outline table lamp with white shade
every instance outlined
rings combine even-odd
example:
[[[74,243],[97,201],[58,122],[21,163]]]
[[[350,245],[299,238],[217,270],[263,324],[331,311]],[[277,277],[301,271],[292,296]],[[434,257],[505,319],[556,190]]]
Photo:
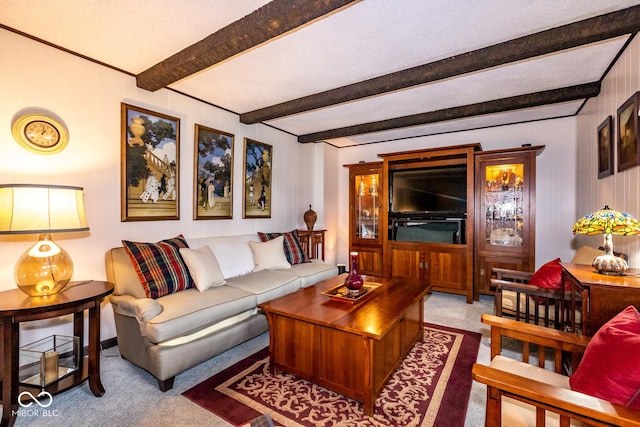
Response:
[[[30,296],[46,296],[58,293],[70,282],[73,271],[73,263],[67,252],[54,242],[51,233],[85,231],[89,230],[85,214],[83,188],[79,187],[54,185],[8,184],[0,184],[0,234],[39,234],[38,241],[21,256],[15,266],[15,279],[19,288]]]

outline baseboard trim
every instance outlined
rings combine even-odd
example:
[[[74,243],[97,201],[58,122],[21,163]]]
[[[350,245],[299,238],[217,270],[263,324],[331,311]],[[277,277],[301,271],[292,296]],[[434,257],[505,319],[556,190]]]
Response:
[[[101,344],[101,349],[105,349],[117,346],[117,337],[114,337],[103,341],[101,341],[100,346]]]

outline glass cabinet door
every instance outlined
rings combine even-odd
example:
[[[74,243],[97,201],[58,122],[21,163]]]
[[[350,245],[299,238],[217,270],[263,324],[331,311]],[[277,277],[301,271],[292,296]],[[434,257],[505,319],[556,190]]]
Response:
[[[513,162],[515,163],[487,164],[483,165],[483,171],[485,186],[484,196],[481,206],[481,217],[476,219],[483,222],[483,235],[477,237],[485,239],[485,244],[508,247],[522,247],[525,243],[523,224],[527,223],[526,215],[528,214],[523,189],[525,185],[525,163]]]
[[[377,173],[368,173],[354,175],[353,185],[355,185],[354,194],[355,195],[354,206],[355,210],[354,217],[355,222],[353,232],[354,230],[356,239],[370,239],[377,240],[379,236],[379,219],[381,208],[382,197],[380,183],[380,175]]]

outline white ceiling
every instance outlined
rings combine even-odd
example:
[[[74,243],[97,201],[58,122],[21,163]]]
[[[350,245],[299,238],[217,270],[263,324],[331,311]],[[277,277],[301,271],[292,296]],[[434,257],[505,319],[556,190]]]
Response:
[[[577,21],[638,5],[640,0],[467,0],[460,2],[441,0],[362,0],[170,85],[172,89],[240,114],[397,71],[425,64]],[[122,0],[0,0],[0,24],[132,74],[138,74],[266,4],[268,0],[147,0],[134,2]],[[628,35],[410,88],[271,120],[265,123],[298,136],[338,128],[599,81],[627,41]],[[579,100],[500,113],[331,139],[326,141],[340,147],[366,143],[573,115],[577,113],[584,100]]]

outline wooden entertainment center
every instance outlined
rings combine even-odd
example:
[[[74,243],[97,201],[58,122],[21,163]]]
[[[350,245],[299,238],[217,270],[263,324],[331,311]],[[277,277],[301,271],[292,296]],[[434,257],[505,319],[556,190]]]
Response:
[[[386,278],[412,280],[431,286],[433,290],[465,295],[468,303],[473,303],[473,229],[473,225],[474,161],[474,153],[482,149],[479,143],[459,146],[378,155],[383,159],[383,174],[384,187],[388,189],[387,180],[394,171],[407,170],[420,170],[432,168],[459,166],[466,168],[466,202],[465,211],[453,216],[426,213],[396,212],[385,209],[382,215],[382,224],[391,224],[396,220],[405,220],[417,223],[422,222],[426,225],[428,221],[446,221],[451,218],[456,222],[463,221],[466,225],[461,232],[465,236],[454,243],[453,236],[450,243],[425,241],[429,239],[407,237],[408,240],[397,240],[389,233],[383,233],[384,260],[383,267]],[[384,206],[392,208],[392,195],[387,191]]]
[[[492,267],[499,267],[530,271],[535,268],[535,161],[545,146],[529,146],[503,150],[483,151],[479,143],[382,154],[377,155],[384,161],[344,165],[349,168],[350,198],[350,251],[360,251],[359,268],[367,274],[422,283],[437,291],[464,295],[468,304],[478,299],[480,294],[493,294],[489,286]]]

